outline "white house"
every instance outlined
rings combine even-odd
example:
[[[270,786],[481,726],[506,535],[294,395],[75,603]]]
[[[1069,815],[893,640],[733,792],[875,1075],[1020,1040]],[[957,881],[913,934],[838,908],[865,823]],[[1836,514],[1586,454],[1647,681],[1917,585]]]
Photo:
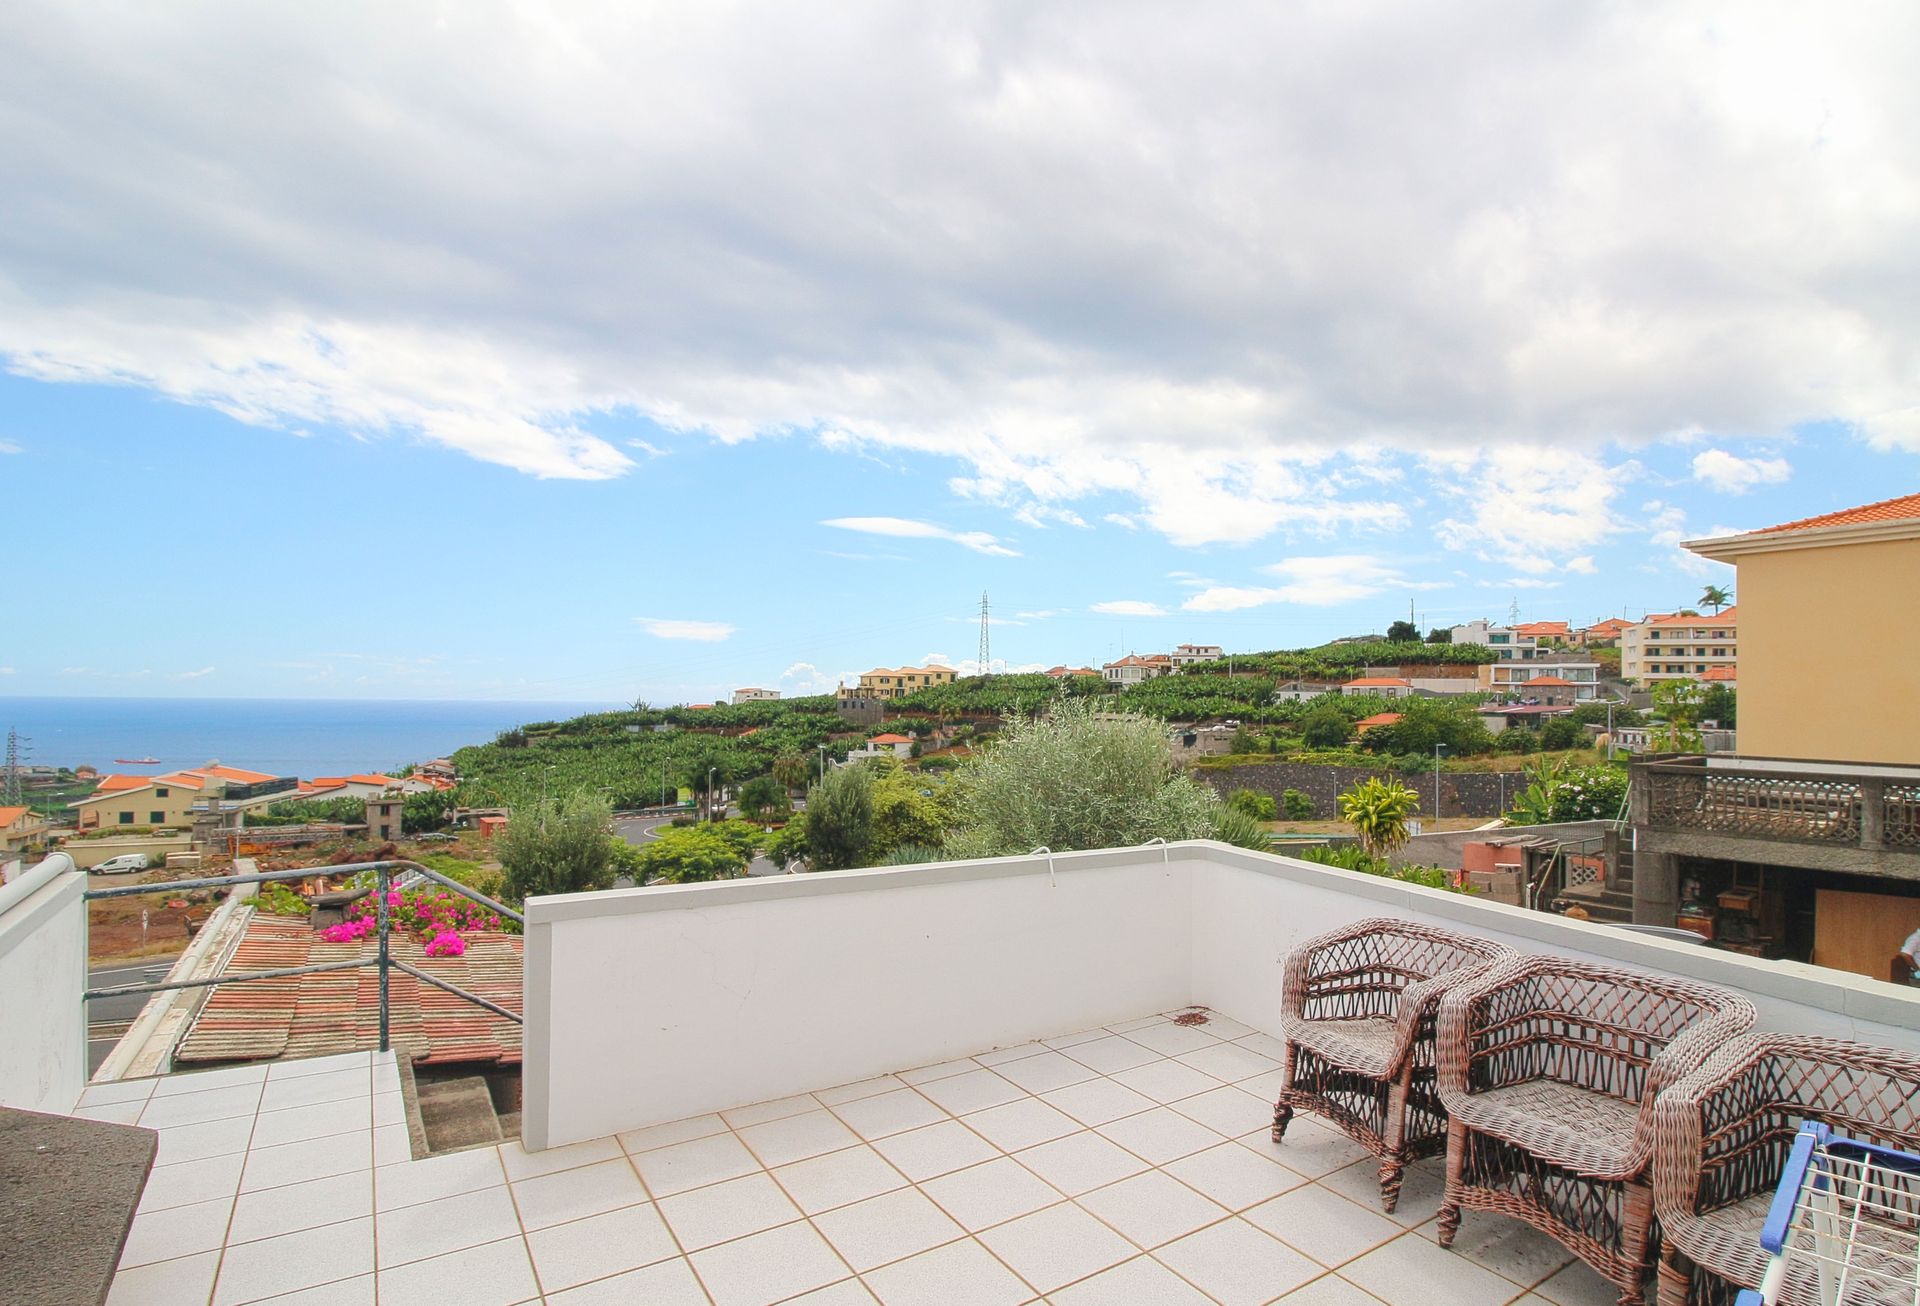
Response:
[[[1171,673],[1175,665],[1169,655],[1159,654],[1149,655],[1145,657],[1131,654],[1117,661],[1104,664],[1101,674],[1107,682],[1123,686],[1138,684]]]
[[[1225,656],[1221,646],[1213,645],[1181,644],[1169,655],[1169,659],[1176,668],[1198,663],[1219,660]]]
[[[1357,696],[1368,695],[1390,698],[1404,698],[1413,696],[1415,689],[1411,682],[1405,678],[1393,677],[1365,676],[1347,682],[1341,686],[1341,693],[1346,696]]]

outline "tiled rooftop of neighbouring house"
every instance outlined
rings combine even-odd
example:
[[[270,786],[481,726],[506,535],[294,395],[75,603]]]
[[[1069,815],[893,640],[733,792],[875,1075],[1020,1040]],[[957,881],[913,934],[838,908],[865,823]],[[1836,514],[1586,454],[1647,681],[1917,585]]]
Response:
[[[1442,1170],[1434,1159],[1411,1170],[1395,1217],[1379,1213],[1374,1160],[1306,1115],[1296,1117],[1282,1146],[1268,1139],[1280,1048],[1270,1038],[1217,1016],[1196,1027],[1162,1015],[534,1154],[513,1144],[411,1161],[393,1057],[356,1054],[91,1087],[80,1114],[156,1127],[160,1151],[110,1299],[111,1306],[233,1306],[241,1302],[595,1306],[604,1303],[920,1303],[963,1306],[1027,1303],[1287,1303],[1291,1306],[1600,1306],[1614,1294],[1555,1244],[1514,1222],[1469,1212],[1453,1253],[1432,1240]]]

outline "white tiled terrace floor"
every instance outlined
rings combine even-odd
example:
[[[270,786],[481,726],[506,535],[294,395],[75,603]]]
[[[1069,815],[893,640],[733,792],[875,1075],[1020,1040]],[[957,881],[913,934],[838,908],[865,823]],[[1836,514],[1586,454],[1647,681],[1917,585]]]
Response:
[[[1285,1302],[1292,1306],[1605,1306],[1614,1294],[1554,1243],[1513,1222],[1469,1212],[1452,1253],[1433,1242],[1441,1169],[1431,1160],[1410,1172],[1396,1216],[1379,1214],[1374,1162],[1341,1136],[1300,1115],[1279,1147],[1268,1138],[1279,1048],[1267,1037],[1218,1017],[1196,1028],[1158,1016],[536,1154],[515,1144],[411,1161],[392,1058],[357,1054],[89,1088],[80,1114],[158,1128],[160,1148],[110,1299],[110,1306],[234,1306],[247,1302],[472,1306],[810,1302],[958,1306]]]

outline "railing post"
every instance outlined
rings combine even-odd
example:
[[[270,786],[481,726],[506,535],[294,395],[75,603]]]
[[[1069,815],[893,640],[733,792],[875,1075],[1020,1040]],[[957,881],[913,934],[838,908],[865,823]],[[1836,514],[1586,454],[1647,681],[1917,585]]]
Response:
[[[1859,845],[1864,849],[1879,850],[1885,846],[1885,817],[1886,813],[1885,780],[1877,777],[1862,776],[1859,780],[1860,808]]]
[[[388,896],[389,877],[387,867],[383,863],[375,868],[375,890],[377,897],[379,1019],[379,1051],[385,1054],[389,1049],[390,1016],[389,1007],[389,944],[390,916]]]

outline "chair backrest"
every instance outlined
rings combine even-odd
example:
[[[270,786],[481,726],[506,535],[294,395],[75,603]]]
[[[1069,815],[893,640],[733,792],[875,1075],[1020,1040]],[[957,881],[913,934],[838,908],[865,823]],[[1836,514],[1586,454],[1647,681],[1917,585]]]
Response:
[[[1312,1019],[1395,1019],[1399,1013],[1401,994],[1408,988],[1440,976],[1471,969],[1512,955],[1511,950],[1490,940],[1398,918],[1379,917],[1366,919],[1301,943],[1295,953],[1306,963],[1297,970],[1305,987],[1297,997],[1303,1014]]]
[[[1641,1104],[1707,1055],[1720,1040],[1751,1025],[1754,1010],[1744,998],[1713,986],[1548,955],[1528,955],[1503,964],[1484,981],[1491,989],[1477,1023],[1490,1050],[1474,1061],[1473,1080],[1485,1084],[1509,1084],[1544,1078]]]
[[[1704,1207],[1711,1209],[1726,1196],[1762,1191],[1776,1181],[1800,1124],[1816,1120],[1851,1138],[1911,1152],[1920,1151],[1920,1056],[1840,1039],[1761,1032],[1735,1038],[1713,1055],[1686,1083],[1700,1093],[1700,1192]]]

